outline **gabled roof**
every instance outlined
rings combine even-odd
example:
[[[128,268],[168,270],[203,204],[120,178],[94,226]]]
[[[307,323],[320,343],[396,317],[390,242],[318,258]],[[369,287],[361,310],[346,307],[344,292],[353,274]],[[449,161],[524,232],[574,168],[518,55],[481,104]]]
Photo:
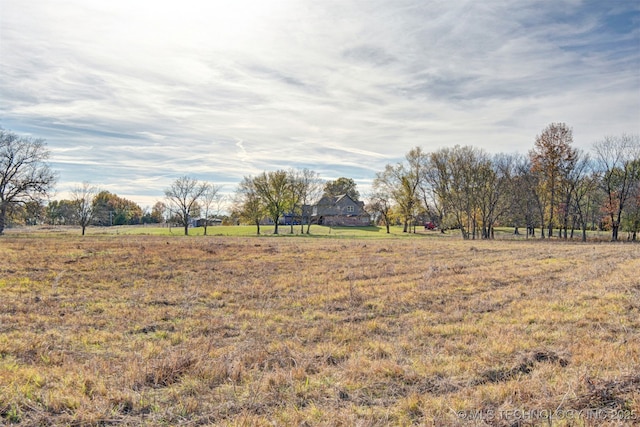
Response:
[[[344,212],[341,212],[342,208],[338,205],[343,205],[345,204],[340,202],[346,202],[350,201],[353,205],[357,206],[359,214],[369,215],[364,208],[364,202],[359,201],[355,200],[347,194],[343,194],[336,196],[323,196],[318,202],[315,206],[316,209],[322,209],[323,213],[318,215],[345,215]],[[345,216],[352,216],[352,214],[349,214]]]
[[[359,203],[358,201],[354,200],[347,194],[341,194],[343,195],[333,196],[323,196],[318,203],[319,204],[323,204],[321,203],[325,200],[333,205],[337,204],[338,203],[345,198],[347,198],[353,202],[357,204]]]

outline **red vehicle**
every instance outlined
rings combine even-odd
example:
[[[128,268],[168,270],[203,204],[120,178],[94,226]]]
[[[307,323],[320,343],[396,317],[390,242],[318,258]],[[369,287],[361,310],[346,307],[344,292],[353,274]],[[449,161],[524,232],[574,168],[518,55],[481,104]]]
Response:
[[[427,230],[434,230],[436,229],[436,225],[432,222],[426,222],[424,225],[424,229]]]

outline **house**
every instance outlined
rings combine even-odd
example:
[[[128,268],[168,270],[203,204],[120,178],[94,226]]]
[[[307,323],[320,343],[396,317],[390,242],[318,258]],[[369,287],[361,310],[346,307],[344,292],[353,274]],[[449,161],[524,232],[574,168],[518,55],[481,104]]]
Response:
[[[341,226],[366,226],[371,224],[371,216],[364,208],[364,202],[354,200],[349,196],[345,194],[338,196],[325,196],[315,205],[311,207],[311,222],[318,225]]]
[[[209,218],[208,220],[204,218],[190,218],[190,226],[193,227],[203,227],[206,221],[207,226],[217,226],[222,225],[222,219],[216,218]]]

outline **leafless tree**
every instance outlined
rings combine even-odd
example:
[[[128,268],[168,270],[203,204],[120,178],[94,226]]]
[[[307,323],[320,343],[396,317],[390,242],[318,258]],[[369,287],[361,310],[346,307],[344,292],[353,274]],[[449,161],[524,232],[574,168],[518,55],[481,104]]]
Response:
[[[613,242],[617,240],[623,212],[628,201],[632,196],[640,177],[640,137],[636,135],[629,135],[625,134],[618,137],[606,137],[601,141],[594,144],[598,169],[601,176],[601,185],[607,197],[605,208],[611,222]]]
[[[323,189],[323,183],[319,176],[319,174],[314,171],[305,168],[300,171],[294,172],[293,176],[296,190],[299,194],[299,199],[301,218],[301,233],[303,232],[304,224],[307,223],[306,234],[310,234],[312,209],[312,205],[318,201],[322,195]]]
[[[47,161],[49,157],[49,152],[43,139],[37,139],[20,136],[12,132],[0,128],[0,235],[3,234],[6,224],[7,211],[11,206],[22,205],[30,201],[34,201],[46,196],[51,192],[56,181],[56,174],[51,170]]]
[[[373,192],[369,198],[368,208],[372,213],[380,215],[379,217],[385,225],[387,234],[390,234],[391,217],[393,206],[392,198],[386,186],[382,182],[374,180],[373,188]]]
[[[82,186],[76,186],[71,193],[71,201],[75,209],[75,216],[78,223],[82,229],[82,236],[84,236],[86,228],[91,222],[94,216],[96,206],[93,202],[98,189],[87,182],[83,182]]]
[[[223,196],[220,194],[221,186],[217,186],[211,183],[205,183],[206,188],[201,197],[200,208],[205,220],[203,225],[204,229],[204,234],[206,237],[209,219],[216,216],[220,213]]]
[[[206,190],[208,184],[202,183],[195,179],[184,176],[175,180],[169,188],[165,189],[165,196],[174,209],[176,215],[184,229],[184,234],[188,236],[188,229],[192,212],[196,207],[198,201]]]

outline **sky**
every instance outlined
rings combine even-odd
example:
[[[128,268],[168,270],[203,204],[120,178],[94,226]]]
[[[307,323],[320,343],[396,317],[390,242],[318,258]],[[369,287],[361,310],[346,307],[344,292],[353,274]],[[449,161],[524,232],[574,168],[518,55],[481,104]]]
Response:
[[[179,0],[0,0],[0,127],[22,135],[44,138],[51,153],[50,162],[59,175],[55,198],[65,198],[70,190],[85,181],[146,207],[164,198],[164,190],[178,177],[187,176],[221,185],[224,193],[232,194],[242,178],[273,170],[310,168],[327,181],[344,176],[355,180],[361,193],[366,194],[376,173],[397,162],[414,146],[429,151],[456,145],[472,145],[491,153],[527,153],[542,130],[552,122],[564,122],[573,129],[574,146],[587,150],[605,136],[640,133],[640,1],[636,0],[482,0]]]

